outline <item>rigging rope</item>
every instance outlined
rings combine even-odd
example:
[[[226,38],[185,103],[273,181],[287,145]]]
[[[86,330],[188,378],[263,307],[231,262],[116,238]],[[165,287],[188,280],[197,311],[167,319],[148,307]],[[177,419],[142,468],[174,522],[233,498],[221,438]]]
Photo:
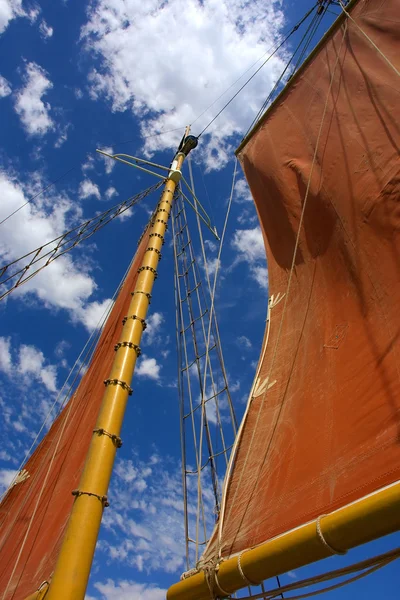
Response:
[[[61,175],[46,186],[33,196],[26,202],[16,209],[0,222],[0,226],[4,223],[28,204],[30,203],[54,185],[68,174],[73,171],[76,167],[74,166]]]
[[[400,72],[393,64],[390,60],[380,49],[375,43],[353,18],[346,9],[346,8],[342,0],[337,0],[343,12],[352,22],[366,38],[376,50],[385,61],[393,70],[400,77]]]
[[[173,223],[175,270],[175,292],[177,308],[177,337],[179,376],[178,385],[180,397],[182,460],[182,473],[184,500],[184,522],[186,538],[186,564],[190,568],[189,543],[195,543],[195,565],[198,561],[200,547],[207,543],[207,528],[212,524],[207,521],[205,513],[206,505],[209,501],[208,483],[203,477],[210,477],[215,501],[215,510],[219,513],[220,495],[218,480],[218,457],[223,458],[225,471],[236,430],[236,420],[230,395],[220,342],[218,326],[215,310],[215,282],[212,290],[210,276],[201,228],[200,215],[196,212],[196,219],[202,253],[203,265],[206,272],[206,282],[211,302],[210,309],[206,300],[192,240],[190,236],[185,207],[182,197],[178,196],[175,206]],[[195,539],[190,538],[189,531],[192,521],[187,505],[190,500],[191,484],[185,479],[193,475],[197,476],[197,508],[195,516]],[[222,408],[229,408],[230,414],[232,444],[227,440],[226,417],[221,414]],[[191,376],[194,368],[197,375],[197,384],[200,391],[198,402],[194,402],[195,394],[192,389]],[[188,444],[195,453],[196,471],[187,466],[187,455]],[[185,415],[184,382],[185,376],[188,395],[189,410]],[[189,355],[189,345],[186,339],[186,331],[191,338],[193,361]],[[193,441],[191,445],[186,433],[188,425],[192,428]],[[183,313],[184,306],[188,313],[189,325],[186,325]],[[193,192],[194,185],[192,169],[189,164],[189,173]],[[215,443],[211,438],[210,424],[215,428]],[[217,261],[219,265],[222,248],[220,244]],[[207,449],[203,453],[203,439],[205,435]],[[227,221],[226,217],[223,238],[225,235]],[[184,298],[181,292],[181,285],[184,290]],[[181,273],[178,265],[182,265]],[[231,203],[228,207],[228,217]]]
[[[394,561],[400,557],[400,547],[390,551],[339,569],[334,570],[296,582],[281,587],[276,589],[264,591],[259,594],[254,594],[241,598],[241,600],[257,600],[262,598],[266,600],[272,600],[284,592],[290,592],[345,576],[356,572],[363,571],[356,575],[336,584],[331,585],[324,588],[303,594],[294,596],[290,596],[290,600],[298,600],[316,596],[320,594],[338,589],[369,575]],[[228,596],[228,598],[233,598],[233,596]]]
[[[164,182],[160,181],[145,190],[126,200],[112,207],[68,231],[47,243],[0,268],[0,301],[15,289],[28,281],[55,260],[70,251],[83,241],[87,239],[121,214],[159,188]],[[22,267],[18,263],[24,259],[30,258]],[[30,271],[31,268],[37,264],[36,270]],[[47,259],[43,264],[38,264]],[[15,270],[10,269],[15,265]],[[9,287],[5,285],[10,282]]]
[[[273,51],[261,65],[246,81],[239,89],[222,108],[211,120],[203,129],[198,136],[199,139],[211,125],[222,113],[240,93],[248,84],[279,50],[290,38],[318,6],[318,1],[317,4],[310,9],[301,20],[297,22],[286,37],[276,47]],[[231,87],[237,83],[235,82]],[[205,112],[209,109],[207,108],[204,112]]]
[[[207,259],[199,215],[196,213],[197,224],[202,254],[206,276],[207,284],[210,297],[212,300],[212,306],[214,307],[213,296],[213,291],[212,291]],[[220,339],[219,328],[215,308],[213,308],[212,311],[212,318],[214,319],[215,329],[214,334],[216,337],[220,354],[220,359],[222,372],[227,389],[228,391],[228,379],[223,358],[222,347]],[[231,418],[234,429],[235,437],[237,432],[237,421],[230,395],[228,392],[228,398],[231,415]],[[192,162],[191,155],[188,156],[188,163],[189,173],[192,190],[195,192],[194,181],[192,169]],[[237,167],[237,159],[234,166]],[[236,180],[236,173],[234,173],[234,177]],[[204,188],[205,186],[204,177],[203,179]]]
[[[258,122],[285,76],[285,75],[299,50],[304,46],[299,58],[288,79],[291,78],[300,64],[303,57],[308,48],[312,38],[323,17],[323,13],[319,14],[317,11],[312,20],[286,65],[260,109],[253,120],[243,138],[244,140],[257,122]],[[308,35],[308,41],[306,39]]]

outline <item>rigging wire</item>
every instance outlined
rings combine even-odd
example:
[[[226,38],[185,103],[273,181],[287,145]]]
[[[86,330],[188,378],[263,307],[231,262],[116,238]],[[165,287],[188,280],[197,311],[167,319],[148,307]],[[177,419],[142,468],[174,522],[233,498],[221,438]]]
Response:
[[[343,2],[343,0],[338,0],[338,4],[339,4],[343,12],[347,17],[359,30],[375,49],[385,61],[393,70],[400,77],[400,73],[399,71],[390,60],[375,43],[368,35],[358,24],[356,20],[352,17],[346,9],[346,5]]]
[[[12,212],[0,222],[0,226],[7,221],[13,216],[17,213],[23,208],[49,189],[58,182],[71,172],[77,168],[78,164],[82,164],[83,160],[84,159],[80,159],[75,165],[70,168],[57,178],[52,181],[46,186],[20,206]],[[148,135],[144,136],[140,136],[142,140],[163,135],[181,130],[186,128],[183,126],[177,128]],[[135,139],[109,144],[113,148],[137,141],[137,138]],[[85,159],[87,155],[85,152]],[[105,147],[103,145],[103,150]]]
[[[312,20],[286,65],[263,104],[250,125],[243,138],[244,140],[259,120],[285,76],[296,55],[304,43],[305,48],[307,49],[316,30],[312,33],[316,24],[318,26],[324,14],[319,14],[317,13]],[[297,62],[289,77],[290,80],[304,56],[306,50],[301,53],[300,58]],[[308,40],[305,39],[309,36]],[[310,33],[311,30],[312,36]]]
[[[298,23],[294,26],[286,37],[277,45],[273,51],[254,73],[251,75],[239,89],[213,118],[203,129],[197,137],[200,138],[203,134],[231,103],[258,73],[269,61],[288,40],[297,30],[312,13],[317,7],[318,3],[312,7]]]
[[[16,209],[0,222],[0,226],[23,208],[34,200],[62,179],[76,168],[76,166],[74,166],[55,179],[33,196],[27,201]]]
[[[254,67],[270,52],[276,47],[273,44],[266,52],[246,69],[237,79],[216,98],[203,112],[199,114],[196,118],[190,125],[191,127],[211,108],[233,87]],[[315,9],[317,5],[311,9],[311,11]],[[289,33],[292,30],[288,29]],[[284,34],[287,32],[283,32],[283,36]],[[300,26],[300,23],[297,25]]]
[[[134,205],[145,198],[151,193],[156,191],[164,182],[160,181],[132,197],[112,207],[68,231],[42,246],[31,251],[8,264],[0,268],[0,285],[3,290],[0,294],[0,301],[15,289],[28,281],[55,260],[73,249],[83,241],[89,238],[106,225]],[[14,280],[19,276],[16,283],[12,283],[8,289],[4,288],[5,284]],[[19,261],[30,258],[22,267],[18,265]],[[37,267],[35,271],[29,271],[35,264]],[[15,270],[10,273],[10,268],[15,265]],[[37,264],[42,262],[47,258],[45,264]]]

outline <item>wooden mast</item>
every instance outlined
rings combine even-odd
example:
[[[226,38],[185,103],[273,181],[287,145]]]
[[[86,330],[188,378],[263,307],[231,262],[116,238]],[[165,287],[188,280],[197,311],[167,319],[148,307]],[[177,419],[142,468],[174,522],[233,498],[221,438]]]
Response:
[[[178,151],[175,156],[159,203],[152,221],[149,238],[149,247],[145,253],[131,301],[127,318],[125,319],[119,343],[115,347],[116,353],[109,377],[104,383],[106,387],[101,407],[78,488],[72,492],[75,499],[53,576],[48,589],[36,592],[31,598],[42,598],[46,595],[46,600],[83,600],[86,590],[104,508],[108,506],[107,493],[117,448],[121,445],[120,434],[128,397],[132,392],[130,385],[140,348],[139,348],[154,282],[157,276],[157,269],[175,191],[181,176],[181,167],[187,155],[197,144],[197,139],[188,135],[191,128],[187,127]]]

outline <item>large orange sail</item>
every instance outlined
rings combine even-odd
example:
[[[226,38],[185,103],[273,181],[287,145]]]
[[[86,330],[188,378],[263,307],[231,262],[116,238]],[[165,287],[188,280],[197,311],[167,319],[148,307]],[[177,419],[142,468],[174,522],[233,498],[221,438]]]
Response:
[[[351,5],[351,19],[345,17],[296,76],[240,150],[239,156],[257,207],[268,258],[270,307],[267,332],[248,408],[235,451],[218,528],[206,553],[208,559],[219,550],[222,557],[229,557],[367,495],[400,479],[400,164],[399,160],[400,130],[398,114],[400,103],[400,61],[400,14],[398,0],[361,0]]]
[[[102,332],[90,365],[78,388],[32,456],[23,467],[29,477],[18,483],[9,490],[0,506],[0,593],[3,600],[22,600],[35,591],[43,581],[49,580],[53,570],[65,528],[73,503],[72,490],[77,488],[104,392],[104,380],[108,377],[114,357],[113,348],[118,341],[122,328],[122,321],[127,312],[137,277],[137,271],[141,264],[148,245],[148,231],[143,237],[125,280]]]

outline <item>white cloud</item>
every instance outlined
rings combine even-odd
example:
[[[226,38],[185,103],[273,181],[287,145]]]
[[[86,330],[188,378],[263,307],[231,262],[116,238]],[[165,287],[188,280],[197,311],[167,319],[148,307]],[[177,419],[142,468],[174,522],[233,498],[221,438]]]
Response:
[[[29,135],[33,135],[42,136],[55,128],[54,123],[49,114],[51,107],[49,103],[43,102],[42,98],[53,86],[52,82],[48,79],[46,71],[37,64],[33,62],[26,63],[26,70],[24,76],[24,87],[18,92],[15,107],[16,112],[19,116],[23,126]]]
[[[0,98],[5,97],[11,94],[11,88],[10,84],[4,77],[0,75]]]
[[[128,209],[118,215],[117,219],[121,220],[119,221],[124,221],[130,218],[134,213],[133,208],[128,208]]]
[[[54,145],[55,149],[61,147],[63,143],[67,140],[68,136],[68,129],[72,125],[68,124],[63,127],[58,127],[59,135]]]
[[[155,585],[149,584],[142,584],[131,581],[124,580],[115,582],[109,578],[106,583],[96,583],[95,586],[98,591],[102,594],[101,600],[165,600],[167,589],[162,589]]]
[[[104,166],[106,174],[110,174],[116,164],[114,159],[105,156],[100,154],[97,155],[104,161]],[[102,146],[101,149],[105,152],[109,154],[113,154],[113,150],[112,147]]]
[[[159,343],[161,340],[160,336],[159,336],[162,323],[164,323],[164,318],[161,312],[154,312],[149,315],[146,321],[147,325],[145,332],[146,338],[145,340],[149,345],[155,343]]]
[[[155,358],[149,358],[144,355],[139,360],[138,364],[135,370],[135,375],[144,377],[156,380],[159,380],[160,376],[160,372],[161,366],[157,362]]]
[[[268,288],[268,271],[266,267],[258,266],[253,265],[251,268],[251,274],[252,276],[257,282],[261,288],[266,289]]]
[[[211,251],[209,252],[213,252],[217,250],[217,246],[216,242],[207,239],[204,241],[204,245]]]
[[[11,358],[10,348],[11,344],[11,338],[0,337],[0,370],[8,374],[11,370],[12,363]]]
[[[47,362],[42,351],[32,345],[27,345],[23,344],[14,350],[15,360],[12,360],[11,346],[11,342],[10,338],[0,337],[0,370],[10,377],[13,372],[19,373],[23,378],[28,377],[29,381],[33,378],[42,382],[48,391],[53,392],[57,390],[56,380],[57,376],[57,369],[55,365],[45,364]]]
[[[247,183],[245,179],[238,179],[235,185],[234,191],[235,195],[235,200],[239,202],[252,202],[253,200],[250,190]]]
[[[99,201],[101,199],[100,192],[98,185],[94,183],[88,179],[84,179],[86,180],[82,181],[79,187],[79,199],[85,199],[92,196],[96,197]]]
[[[232,244],[234,248],[238,251],[247,262],[254,263],[255,261],[265,259],[265,251],[264,244],[260,227],[256,226],[254,229],[236,230],[234,233]]]
[[[0,34],[4,31],[12,19],[19,17],[27,16],[22,6],[22,0],[0,0]]]
[[[110,187],[106,190],[105,195],[105,196],[108,200],[112,198],[117,195],[118,195],[118,193],[115,187]]]
[[[166,456],[153,455],[146,461],[121,459],[117,461],[115,473],[109,496],[113,506],[113,511],[105,513],[103,523],[108,534],[101,539],[100,549],[113,561],[135,567],[140,571],[162,571],[172,573],[183,569],[185,549],[183,523],[183,505],[180,466],[176,464],[176,459]],[[189,490],[190,500],[195,502],[197,497],[197,479]]]
[[[95,169],[94,168],[94,157],[91,155],[87,155],[87,159],[85,163],[82,164],[82,171],[86,172],[86,171]]]
[[[111,299],[107,299],[101,302],[94,301],[89,304],[85,306],[80,307],[73,318],[83,323],[88,330],[91,331],[98,327],[100,322],[104,317],[107,311],[110,310],[113,302]]]
[[[95,313],[100,310],[99,302],[88,302],[96,287],[96,283],[89,274],[89,268],[82,260],[80,265],[68,254],[57,259],[21,287],[12,292],[10,299],[34,294],[46,308],[61,308],[69,311],[73,319],[81,321],[89,328],[95,318]],[[36,205],[31,203],[18,213],[18,227],[14,226],[13,218],[3,224],[0,242],[0,254],[3,264],[13,261],[59,236],[70,228],[71,223],[78,224],[82,216],[80,208],[66,197],[62,195],[48,197],[44,194],[37,201]],[[21,183],[11,174],[0,171],[0,188],[2,192],[0,207],[0,221],[27,201],[27,195]],[[44,188],[43,182],[39,181],[37,187]],[[28,190],[30,194],[37,189],[35,188]]]
[[[45,20],[43,19],[39,25],[39,29],[40,33],[44,39],[47,39],[53,36],[53,28],[47,24]]]
[[[145,136],[183,126],[190,123],[253,64],[278,42],[284,19],[280,0],[253,0],[250,10],[246,0],[203,0],[172,0],[166,2],[134,0],[126,1],[93,0],[88,11],[88,21],[82,31],[88,51],[100,57],[100,66],[91,72],[89,78],[92,98],[104,97],[115,111],[131,110],[141,121],[141,133]],[[207,165],[212,168],[224,166],[231,153],[230,137],[245,131],[264,101],[285,62],[276,55],[208,130],[213,136],[200,150]],[[175,147],[182,135],[181,131],[165,136],[155,136],[145,139],[145,148],[148,154],[158,149]],[[244,77],[195,123],[193,130],[197,134],[244,82]],[[165,36],[165,22],[168,23],[168,45],[158,43]]]
[[[243,348],[247,350],[251,349],[252,348],[252,344],[250,340],[247,336],[243,335],[238,338],[237,339],[237,343]]]
[[[266,257],[264,244],[260,227],[258,226],[252,229],[241,229],[235,231],[232,242],[232,246],[238,253],[237,258],[233,266],[239,262],[246,261],[249,265],[250,273],[253,279],[255,279],[260,286],[265,289],[268,287],[268,272],[265,265],[266,261]]]
[[[15,469],[8,469],[4,468],[6,469],[0,469],[0,495],[1,495],[7,490],[11,483],[14,477],[16,472]]]
[[[220,270],[220,260],[217,258],[207,259],[207,268],[209,276],[214,275],[218,267],[219,272]]]

